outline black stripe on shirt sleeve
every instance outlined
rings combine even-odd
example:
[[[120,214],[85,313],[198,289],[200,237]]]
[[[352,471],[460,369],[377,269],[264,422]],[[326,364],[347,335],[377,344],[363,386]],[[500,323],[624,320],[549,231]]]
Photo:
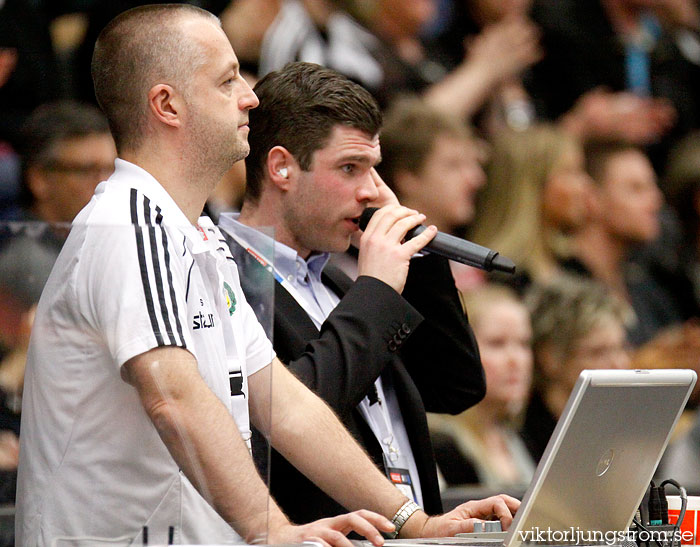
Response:
[[[144,217],[148,230],[151,252],[151,259],[153,266],[157,294],[163,322],[170,345],[177,345],[175,338],[165,297],[160,259],[158,251],[158,244],[155,231],[155,227],[151,220],[151,212],[150,201],[148,197],[144,196],[143,201],[143,205]]]
[[[173,283],[172,272],[170,268],[170,255],[168,245],[168,239],[164,229],[162,226],[162,216],[160,207],[156,207],[156,224],[160,227],[164,254],[165,266],[174,316],[178,334],[180,338],[182,347],[186,347],[182,326],[180,321],[176,295]],[[189,288],[189,277],[188,279],[188,290]]]
[[[132,188],[130,195],[130,199],[131,221],[134,227],[141,278],[148,312],[150,321],[158,346],[165,345],[156,316],[148,272],[148,268],[146,260],[143,232],[143,229],[138,220],[137,201],[137,190]]]

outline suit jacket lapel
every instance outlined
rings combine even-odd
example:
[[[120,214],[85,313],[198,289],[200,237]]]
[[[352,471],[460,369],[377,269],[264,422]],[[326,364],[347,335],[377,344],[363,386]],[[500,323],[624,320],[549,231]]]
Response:
[[[296,301],[292,296],[280,283],[275,282],[275,316],[282,318],[290,325],[293,325],[300,335],[306,339],[314,339],[319,337],[319,331],[307,313]]]
[[[339,268],[329,263],[323,269],[321,278],[324,284],[332,290],[341,299],[349,290],[353,282],[353,280],[349,277]]]

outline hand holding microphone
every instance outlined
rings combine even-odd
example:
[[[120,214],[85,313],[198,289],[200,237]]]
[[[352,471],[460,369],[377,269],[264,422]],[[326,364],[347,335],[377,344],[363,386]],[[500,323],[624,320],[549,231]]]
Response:
[[[495,251],[463,239],[447,234],[439,232],[422,249],[423,251],[439,255],[458,262],[488,271],[496,270],[512,274],[515,270],[515,265],[511,260]],[[358,223],[360,229],[365,230],[372,216],[379,209],[372,207],[367,207],[361,216]],[[411,240],[426,230],[426,226],[420,225],[406,232],[405,241]]]
[[[404,207],[397,203],[386,205],[378,210],[372,219],[366,223],[362,232],[358,230],[354,233],[362,235],[359,239],[358,275],[373,277],[385,283],[398,292],[402,292],[407,278],[411,257],[423,248],[427,243],[438,232],[434,227],[424,230],[422,234],[410,240],[406,240],[406,233],[418,226],[425,220],[425,216],[412,209]]]

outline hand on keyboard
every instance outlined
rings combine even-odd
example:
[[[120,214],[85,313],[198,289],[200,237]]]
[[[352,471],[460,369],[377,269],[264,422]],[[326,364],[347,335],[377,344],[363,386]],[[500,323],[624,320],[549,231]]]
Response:
[[[473,500],[462,504],[453,510],[442,515],[430,517],[425,523],[421,533],[421,537],[449,537],[454,536],[458,533],[472,532],[474,528],[474,523],[483,520],[499,520],[503,530],[507,530],[512,522],[513,516],[520,505],[520,501],[510,496],[502,494],[479,500]]]

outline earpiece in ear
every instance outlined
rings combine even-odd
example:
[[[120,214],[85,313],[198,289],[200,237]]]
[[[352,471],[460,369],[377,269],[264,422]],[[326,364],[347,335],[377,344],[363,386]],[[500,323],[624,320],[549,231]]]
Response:
[[[284,167],[278,170],[278,174],[284,178],[287,178],[288,176],[288,171],[286,167]]]

